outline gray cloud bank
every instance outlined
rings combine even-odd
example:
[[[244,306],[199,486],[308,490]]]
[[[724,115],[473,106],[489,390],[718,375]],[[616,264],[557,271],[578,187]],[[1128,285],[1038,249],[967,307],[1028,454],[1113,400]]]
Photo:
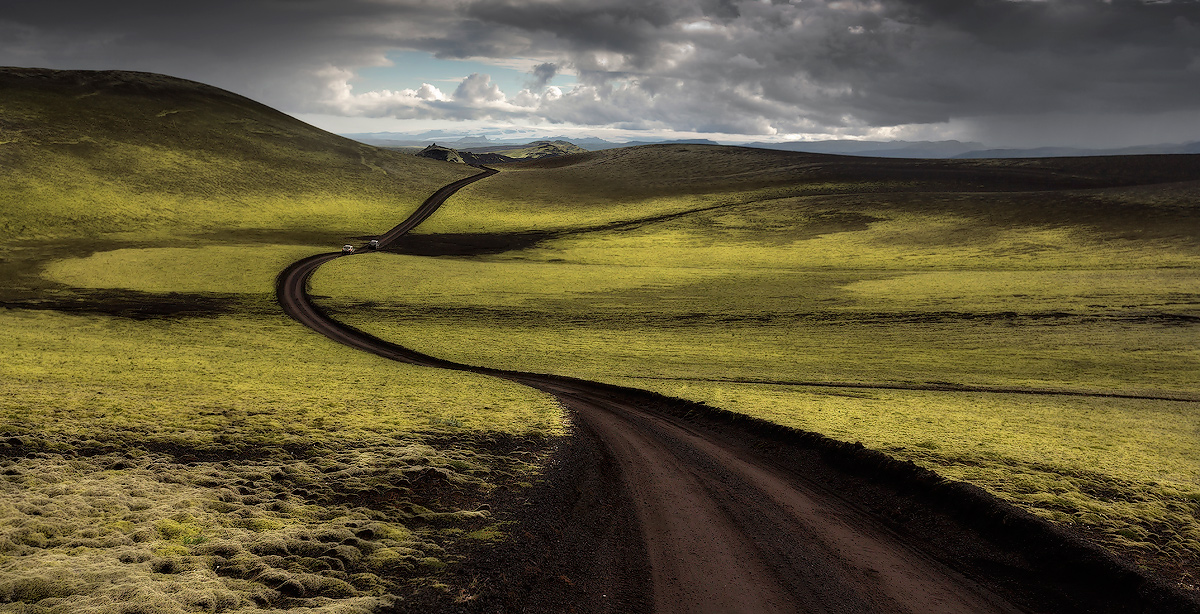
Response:
[[[114,2],[45,0],[7,3],[0,17],[0,64],[70,68],[120,68],[163,72],[216,84],[293,112],[431,119],[469,119],[759,135],[803,134],[1019,139],[1028,144],[1052,137],[1062,144],[1122,144],[1153,134],[1200,139],[1200,2],[1193,0],[538,0],[220,0],[189,4],[142,0]],[[359,92],[351,88],[355,69],[385,63],[385,53],[398,49],[427,51],[443,58],[524,58],[531,67],[527,90],[504,93],[484,75],[471,75],[451,93],[430,85],[395,91]],[[547,85],[561,72],[578,75],[578,85],[568,89]]]

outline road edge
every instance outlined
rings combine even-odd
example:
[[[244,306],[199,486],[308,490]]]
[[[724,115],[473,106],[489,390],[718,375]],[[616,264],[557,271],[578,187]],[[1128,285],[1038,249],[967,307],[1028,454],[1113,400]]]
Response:
[[[1055,523],[1032,514],[972,484],[946,478],[931,470],[867,447],[858,442],[851,443],[712,406],[631,387],[591,382],[619,394],[640,397],[654,410],[699,425],[718,425],[783,447],[810,450],[837,469],[917,500],[954,518],[958,522],[998,544],[1020,552],[1040,568],[1045,575],[1075,594],[1070,600],[1105,602],[1116,612],[1143,612],[1161,614],[1200,614],[1200,592],[1192,593],[1161,577],[1124,560],[1102,546],[1074,534]],[[783,466],[791,464],[785,453],[763,454]],[[888,523],[886,516],[875,515]]]

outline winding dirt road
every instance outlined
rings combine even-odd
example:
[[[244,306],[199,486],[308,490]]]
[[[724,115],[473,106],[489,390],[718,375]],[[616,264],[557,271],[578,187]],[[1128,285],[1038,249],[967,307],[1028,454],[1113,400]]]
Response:
[[[1004,590],[1005,581],[992,581],[981,568],[960,567],[923,542],[921,535],[900,533],[861,502],[851,501],[825,484],[781,465],[755,447],[648,406],[644,396],[602,384],[549,375],[505,371],[454,363],[417,352],[375,337],[331,319],[315,306],[305,289],[311,275],[321,264],[348,254],[332,253],[305,258],[284,270],[277,279],[278,298],[285,311],[300,322],[340,343],[400,362],[486,374],[524,384],[553,395],[572,413],[576,424],[594,434],[612,458],[642,537],[649,570],[649,599],[657,613],[892,613],[953,614],[1075,610],[1042,604],[1025,589]],[[459,188],[495,173],[491,169],[438,190],[406,221],[379,238],[384,247],[421,222]],[[596,592],[579,611],[622,611],[604,606],[605,578],[595,579]],[[1023,607],[1013,606],[1014,593]]]
[[[634,501],[650,559],[655,613],[907,612],[932,614],[1022,612],[973,582],[925,556],[883,526],[816,485],[800,481],[741,448],[728,446],[680,419],[646,411],[637,404],[578,382],[528,381],[517,380],[554,395],[599,435],[617,460]]]

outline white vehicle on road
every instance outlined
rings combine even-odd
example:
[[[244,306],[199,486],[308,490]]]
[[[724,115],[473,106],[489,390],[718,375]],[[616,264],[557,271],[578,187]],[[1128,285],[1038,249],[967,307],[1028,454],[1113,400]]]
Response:
[[[379,240],[375,239],[374,239],[369,242],[369,247],[372,249],[378,249],[379,247]]]
[[[351,244],[347,244],[342,246],[342,253],[351,254],[355,252],[355,248]]]

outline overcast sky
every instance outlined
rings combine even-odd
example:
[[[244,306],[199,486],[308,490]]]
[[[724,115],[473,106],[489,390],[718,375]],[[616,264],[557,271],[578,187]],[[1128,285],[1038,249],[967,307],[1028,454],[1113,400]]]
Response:
[[[980,140],[996,146],[1110,146],[1200,140],[1200,0],[208,0],[204,2],[165,2],[161,0],[4,0],[0,12],[0,65],[153,71],[198,80],[238,92],[339,132],[502,129],[558,134],[709,136],[715,140],[767,140],[839,138]]]

